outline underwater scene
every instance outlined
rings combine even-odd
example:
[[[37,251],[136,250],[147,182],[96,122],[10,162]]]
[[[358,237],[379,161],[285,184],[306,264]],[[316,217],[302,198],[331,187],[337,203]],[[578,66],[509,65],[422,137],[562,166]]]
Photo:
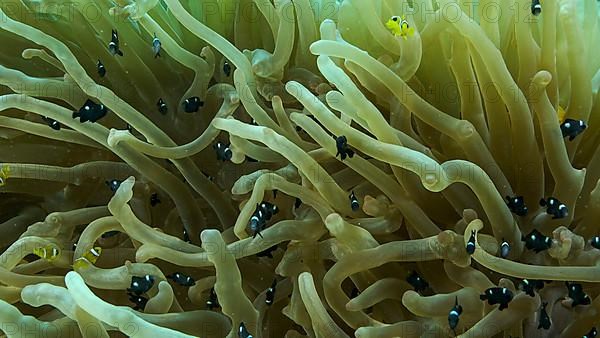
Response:
[[[600,1],[591,0],[0,0],[0,337],[15,338],[303,338],[482,337],[504,338],[597,337],[600,326]]]

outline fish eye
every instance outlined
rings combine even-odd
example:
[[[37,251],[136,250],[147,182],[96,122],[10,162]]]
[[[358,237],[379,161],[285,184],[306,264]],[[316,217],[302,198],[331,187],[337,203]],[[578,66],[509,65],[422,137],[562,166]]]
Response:
[[[391,19],[396,22],[399,21],[399,17],[397,16],[393,16]]]

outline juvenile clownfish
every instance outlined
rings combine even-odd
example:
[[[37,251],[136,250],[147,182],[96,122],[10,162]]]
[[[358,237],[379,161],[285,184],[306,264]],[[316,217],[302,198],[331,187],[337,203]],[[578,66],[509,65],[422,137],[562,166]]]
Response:
[[[391,31],[394,36],[398,36],[403,37],[406,41],[407,37],[414,36],[414,28],[409,25],[405,17],[406,16],[399,17],[401,16],[393,16],[386,22],[385,26]]]
[[[9,178],[10,174],[10,168],[8,165],[4,165],[0,170],[0,187],[5,185],[6,184],[6,180]]]
[[[94,264],[95,264],[101,254],[103,248],[99,247],[93,247],[82,255],[82,257],[78,259],[74,262],[73,266],[75,270],[86,267],[89,263]]]
[[[582,120],[576,120],[567,118],[560,126],[563,138],[569,136],[569,141],[573,141],[578,135],[584,132],[587,127],[586,123]]]
[[[214,144],[213,147],[217,155],[217,160],[220,160],[224,162],[227,161],[231,160],[233,154],[229,146],[229,144],[223,144],[225,143],[219,141]]]
[[[144,310],[147,303],[149,299],[145,297],[133,294],[134,293],[128,293],[129,299],[131,302],[135,304],[134,309],[135,310]]]
[[[60,249],[56,246],[52,244],[49,244],[43,247],[34,248],[33,250],[33,254],[34,254],[41,258],[45,259],[50,262],[51,262],[57,259],[60,254]]]
[[[552,240],[535,229],[533,229],[530,233],[525,236],[522,236],[522,241],[524,241],[527,249],[532,250],[537,253],[549,249],[552,245]]]
[[[581,284],[577,283],[573,283],[565,282],[568,289],[568,298],[572,299],[571,307],[574,307],[578,305],[588,305],[592,302],[588,295],[584,292]]]
[[[549,329],[551,325],[551,321],[549,316],[546,310],[546,306],[549,304],[547,302],[543,302],[540,311],[539,323],[537,328],[539,329],[542,328],[546,330],[548,330]]]
[[[274,301],[274,298],[276,290],[277,281],[278,280],[274,279],[270,287],[267,289],[265,301],[266,305],[272,305]]]
[[[510,246],[508,242],[506,240],[502,239],[502,241],[500,249],[500,254],[502,258],[507,258],[510,252]]]
[[[168,106],[167,105],[162,98],[159,98],[158,102],[157,103],[158,111],[163,115],[167,114],[168,110]]]
[[[500,287],[493,287],[487,289],[483,295],[479,295],[481,300],[487,300],[488,304],[491,305],[500,304],[498,310],[502,311],[504,309],[508,307],[508,303],[513,299],[513,294],[509,289]]]
[[[352,158],[354,156],[354,152],[347,144],[347,138],[343,135],[336,138],[336,146],[337,150],[336,157],[339,155],[341,159],[345,161],[346,157]]]
[[[416,271],[412,271],[410,275],[408,276],[406,280],[414,289],[414,291],[419,293],[425,290],[430,287],[429,286],[428,282],[421,277],[419,275]]]
[[[104,77],[106,73],[106,69],[102,62],[99,59],[97,62],[97,70],[98,74],[100,77]]]
[[[55,120],[48,117],[43,117],[42,119],[45,121],[48,126],[55,130],[60,130],[61,128],[61,126],[59,122]]]
[[[528,208],[525,206],[523,196],[516,196],[514,197],[506,196],[507,205],[511,212],[519,216],[524,216],[528,213]]]
[[[156,34],[154,34],[154,37],[152,43],[152,47],[154,55],[155,58],[160,57],[161,44],[160,40],[156,37]]]
[[[190,276],[187,275],[179,272],[176,272],[172,274],[165,277],[169,279],[182,286],[192,286],[195,284],[195,280]]]
[[[532,0],[531,11],[533,16],[538,16],[540,15],[542,11],[542,7],[539,0]]]
[[[111,40],[108,46],[109,51],[112,55],[116,55],[123,56],[123,52],[120,49],[119,43],[119,39],[117,31],[113,29],[112,32],[111,36]]]
[[[597,336],[597,331],[596,327],[592,327],[592,329],[585,335],[581,338],[596,338]]]
[[[600,249],[600,236],[594,236],[590,241],[591,246],[597,249]]]
[[[183,104],[185,113],[194,113],[198,111],[200,107],[204,106],[204,102],[200,100],[200,98],[196,96],[194,96],[184,100]]]
[[[354,191],[351,191],[351,193],[349,196],[350,203],[352,211],[354,211],[358,210],[360,206],[357,198],[354,193]]]
[[[531,297],[535,297],[534,291],[542,289],[544,286],[544,282],[540,280],[534,280],[524,279],[518,285],[519,289],[523,291],[523,292]]]
[[[102,104],[97,104],[91,100],[87,99],[83,106],[76,112],[72,113],[72,119],[80,118],[80,122],[83,123],[89,121],[94,123],[103,117],[107,114],[107,108]]]
[[[471,232],[471,234],[466,246],[466,252],[470,255],[472,255],[474,253],[476,246],[475,239],[476,233],[473,229]]]
[[[238,334],[239,338],[253,338],[253,337],[246,328],[244,323],[242,322],[241,322],[239,327]]]
[[[455,330],[457,326],[459,321],[459,317],[463,311],[462,306],[458,304],[458,300],[456,296],[455,300],[455,304],[454,306],[450,311],[448,316],[448,320],[449,326],[454,332],[456,336],[456,332]]]
[[[553,197],[550,197],[545,200],[543,197],[540,201],[540,206],[546,207],[546,213],[553,215],[552,219],[559,219],[568,216],[568,209],[566,205],[562,203],[557,199]]]
[[[216,308],[220,306],[218,300],[217,295],[213,287],[210,291],[209,297],[206,302],[207,307],[209,310],[213,310],[213,308]]]
[[[149,275],[145,275],[144,277],[132,276],[131,284],[127,291],[131,293],[134,293],[139,296],[140,295],[150,290],[154,284],[155,280],[153,276]]]

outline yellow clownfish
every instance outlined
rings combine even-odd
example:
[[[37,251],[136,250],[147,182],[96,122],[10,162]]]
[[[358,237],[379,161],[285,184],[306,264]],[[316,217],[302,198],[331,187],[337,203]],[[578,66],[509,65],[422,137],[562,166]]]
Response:
[[[82,257],[78,259],[74,262],[73,266],[75,270],[86,267],[90,264],[95,264],[102,252],[102,248],[100,247],[93,247],[82,255]]]
[[[393,16],[386,22],[385,26],[391,31],[394,36],[402,36],[405,40],[410,36],[414,35],[414,28],[409,25],[404,15],[401,17],[397,16]]]
[[[560,106],[559,105],[557,113],[559,121],[560,125],[561,124],[565,121],[566,111]]]
[[[10,167],[6,165],[4,165],[0,170],[0,187],[5,185],[6,183],[7,178],[9,177],[10,171]]]
[[[44,247],[42,247],[34,248],[33,253],[41,258],[45,259],[51,262],[57,259],[60,253],[60,249],[56,246],[52,244],[49,244]]]

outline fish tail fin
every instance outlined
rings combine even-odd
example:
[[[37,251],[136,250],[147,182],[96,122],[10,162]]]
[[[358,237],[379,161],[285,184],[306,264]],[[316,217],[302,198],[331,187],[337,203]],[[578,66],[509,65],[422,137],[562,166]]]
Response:
[[[154,58],[161,57],[160,52],[159,52],[155,53],[155,54]]]
[[[487,300],[487,295],[483,294],[481,295],[480,296],[480,300]]]
[[[72,113],[72,118],[74,119],[79,117],[80,116],[79,112],[75,111]]]
[[[545,206],[546,206],[547,203],[546,202],[543,198],[542,199],[541,198],[539,202],[540,206],[544,207]]]

